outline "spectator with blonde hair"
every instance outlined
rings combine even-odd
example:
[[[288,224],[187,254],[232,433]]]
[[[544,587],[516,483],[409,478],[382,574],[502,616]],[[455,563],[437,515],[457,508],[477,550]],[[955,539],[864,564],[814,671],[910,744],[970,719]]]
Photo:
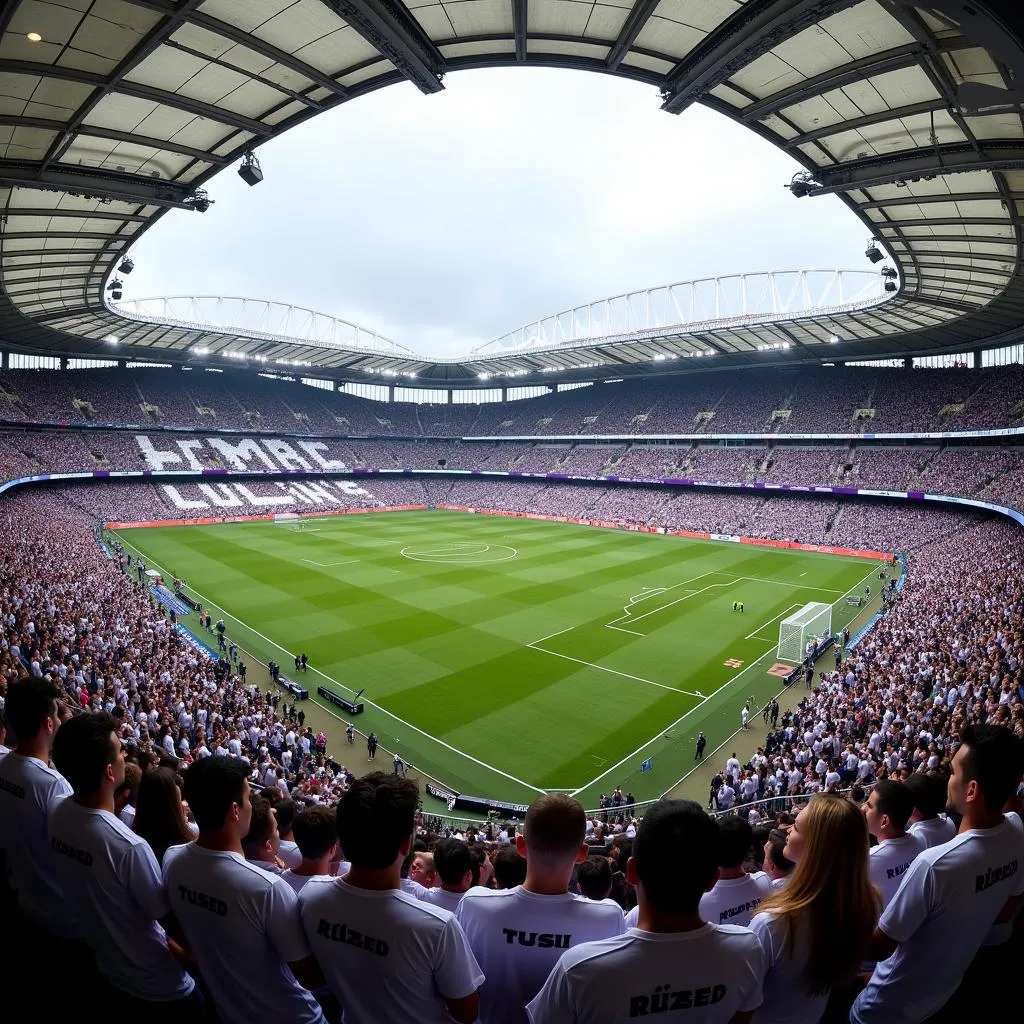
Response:
[[[880,899],[869,878],[869,837],[863,815],[854,804],[835,794],[818,794],[800,811],[788,835],[783,855],[796,865],[785,886],[764,899],[750,925],[764,952],[764,1001],[755,1014],[755,1024],[803,1024],[821,1018],[832,990],[849,982],[866,954],[880,911]]]

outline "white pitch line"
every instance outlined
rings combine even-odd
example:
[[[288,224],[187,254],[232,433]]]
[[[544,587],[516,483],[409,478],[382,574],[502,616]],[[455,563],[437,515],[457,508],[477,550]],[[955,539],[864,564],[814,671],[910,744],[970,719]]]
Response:
[[[799,589],[810,589],[822,592],[842,595],[849,592],[819,586],[813,584],[809,585],[797,584],[787,581],[745,576],[740,576],[735,578],[737,582],[744,581],[756,582]]]
[[[638,755],[658,739],[681,723],[691,714],[702,707],[709,698],[703,698],[701,703],[687,711],[676,720],[633,752],[627,755],[599,775],[582,786],[572,791],[569,795],[575,797],[581,792],[589,788],[630,760]]]
[[[554,637],[570,631],[577,627],[568,627],[548,635],[530,643],[526,646],[533,646],[544,642]]]
[[[349,564],[353,564],[359,561],[358,559],[337,561],[333,562],[320,562],[305,558],[300,559],[300,560],[319,567],[332,567]]]
[[[788,606],[780,613],[758,627],[751,633],[746,636],[745,639],[758,639],[768,643],[772,638],[764,638],[757,635],[760,631],[773,623],[792,609],[802,607],[795,603]]]
[[[547,650],[536,645],[539,641],[526,645],[540,652],[567,660],[599,670],[668,690],[686,695],[697,696],[692,691],[684,690],[634,675],[557,652]]]
[[[610,624],[605,624],[605,628],[607,628],[626,633],[639,637],[646,637],[649,635]]]
[[[400,718],[380,705],[363,697],[361,701],[386,715],[392,720],[476,764],[531,790],[540,794],[545,794],[547,790],[534,786],[455,747],[443,740]],[[260,632],[231,615],[227,610],[211,599],[201,594],[194,587],[188,586],[190,590],[206,604],[215,607],[224,612],[235,621],[276,649],[291,657],[291,652]],[[356,692],[353,688],[341,683],[320,670],[311,666],[313,671],[323,679],[350,693]],[[329,711],[325,705],[317,704]],[[137,547],[135,552],[142,554]],[[150,559],[153,565],[159,564]]]
[[[699,708],[703,706],[704,702],[688,712],[603,773],[570,793],[574,797],[594,785],[607,775],[642,752]],[[714,696],[726,690],[747,672],[759,666],[771,654],[772,646],[767,651],[748,666],[740,671],[716,690]],[[707,756],[712,756],[733,740],[743,730],[739,728]],[[703,764],[703,760],[664,792],[666,793],[677,787]],[[868,578],[877,572],[878,566],[874,565],[869,574],[862,579],[858,587]],[[790,689],[785,687],[776,695],[776,699]],[[711,697],[704,698],[705,703]]]

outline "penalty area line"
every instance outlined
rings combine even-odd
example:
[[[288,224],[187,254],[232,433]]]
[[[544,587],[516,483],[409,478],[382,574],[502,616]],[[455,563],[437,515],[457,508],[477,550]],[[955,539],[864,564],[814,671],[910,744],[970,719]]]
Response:
[[[526,646],[540,652],[592,668],[601,671],[613,674],[649,685],[689,696],[699,696],[694,692],[674,687],[594,663],[558,652],[548,650],[539,646],[540,640],[526,645]]]
[[[301,561],[320,567],[333,567],[341,565],[354,564],[360,560],[357,559],[329,562],[321,562],[305,558],[300,558]]]

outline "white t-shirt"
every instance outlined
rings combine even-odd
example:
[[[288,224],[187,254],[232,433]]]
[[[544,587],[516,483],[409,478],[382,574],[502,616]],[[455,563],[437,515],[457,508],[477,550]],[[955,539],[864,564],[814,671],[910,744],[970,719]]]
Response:
[[[279,845],[278,856],[285,864],[287,868],[294,869],[300,865],[302,860],[302,855],[297,845],[294,841],[286,840],[281,839]]]
[[[149,845],[111,812],[83,807],[70,798],[60,801],[50,813],[48,825],[51,847],[62,889],[82,935],[95,953],[98,970],[111,984],[134,997],[148,1002],[165,1002],[185,998],[194,989],[194,981],[185,973],[167,946],[165,933],[157,921],[169,915],[170,908],[158,863]]]
[[[711,890],[702,896],[699,905],[700,917],[713,924],[745,926],[749,924],[759,903],[772,892],[771,880],[765,872],[759,872],[734,879],[719,879]]]
[[[41,929],[63,937],[75,937],[75,921],[66,904],[57,873],[55,860],[50,851],[47,821],[49,813],[59,802],[72,793],[71,787],[60,774],[37,759],[12,751],[0,761],[0,849],[6,851],[8,870],[22,910]]]
[[[882,841],[870,850],[869,863],[870,881],[880,889],[883,899],[883,911],[896,894],[904,875],[918,855],[926,848],[923,838],[909,833],[901,837]]]
[[[526,1008],[531,1024],[627,1024],[642,1016],[656,1015],[659,1021],[684,1021],[690,1024],[727,1024],[736,1013],[752,1011],[761,1004],[762,953],[755,937],[745,928],[705,924],[693,931],[680,933],[653,933],[633,928],[621,936],[580,945],[564,953],[539,993]]]
[[[984,946],[998,946],[1008,941],[1013,935],[1015,918],[1000,924],[993,924],[983,943]],[[1005,819],[1016,829],[1024,835],[1024,823],[1017,812],[1004,812]]]
[[[788,920],[770,912],[756,914],[750,922],[750,929],[757,938],[764,956],[763,1003],[756,1016],[757,1024],[806,1024],[820,1019],[827,1005],[829,994],[811,995],[806,992],[802,976],[809,954],[807,944],[809,936],[807,929],[798,929],[792,949],[788,941]]]
[[[423,901],[447,910],[453,914],[457,911],[465,893],[453,893],[438,887],[428,889],[418,898]]]
[[[288,884],[297,895],[311,878],[316,877],[330,877],[328,876],[320,876],[302,875],[296,874],[293,869],[289,868],[279,873],[280,877]]]
[[[931,848],[949,841],[956,835],[956,827],[952,821],[943,814],[935,818],[915,822],[908,826],[907,832],[920,838],[925,842],[927,848]]]
[[[407,878],[403,878],[400,883],[402,891],[418,899],[422,899],[429,890],[424,886],[414,880]],[[345,873],[338,871],[339,877]]]
[[[1024,893],[1024,836],[1005,820],[992,829],[963,831],[951,841],[922,851],[904,876],[903,883],[881,917],[878,929],[900,944],[892,956],[877,965],[871,979],[855,1002],[850,1017],[855,1024],[916,1024],[941,1008],[959,985],[964,973],[1009,897]]]
[[[346,1024],[407,1024],[411,1021],[447,1023],[450,1019],[444,1000],[465,998],[475,993],[485,979],[462,930],[452,913],[410,896],[399,889],[374,891],[357,888],[341,878],[316,878],[304,887],[299,899],[301,921],[311,947],[331,989],[343,1005]]]
[[[582,943],[623,934],[625,927],[621,908],[613,900],[592,901],[573,894],[539,895],[518,887],[500,891],[477,887],[471,888],[460,903],[457,918],[487,979],[481,992],[480,1021],[484,1024],[526,1024],[525,1006],[539,991],[564,950]]]
[[[164,855],[163,873],[171,905],[216,1003],[217,1013],[225,1024],[250,1024],[258,1020],[283,1020],[312,1024],[324,1024],[323,1013],[311,994],[298,983],[288,966],[311,955],[298,917],[297,898],[286,882],[236,853],[209,850],[194,843],[170,848]]]

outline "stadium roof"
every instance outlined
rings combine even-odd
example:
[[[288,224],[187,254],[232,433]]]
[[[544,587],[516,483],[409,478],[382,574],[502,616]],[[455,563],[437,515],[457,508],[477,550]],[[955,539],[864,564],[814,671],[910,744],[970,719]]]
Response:
[[[890,301],[859,311],[778,321],[770,329],[790,345],[773,362],[827,359],[829,337],[842,337],[844,359],[967,350],[1020,340],[1024,315],[1021,221],[1024,210],[1024,14],[1015,0],[682,0],[98,0],[10,0],[0,7],[0,210],[2,221],[0,337],[4,346],[73,354],[111,353],[103,338],[118,336],[124,357],[184,361],[199,347],[215,352],[225,338],[185,327],[124,319],[104,304],[105,285],[124,252],[167,208],[201,208],[208,179],[260,143],[315,114],[390,83],[410,81],[425,93],[438,92],[448,71],[503,65],[554,66],[617,74],[653,85],[672,114],[698,101],[739,121],[792,154],[807,170],[801,202],[837,193],[891,253],[900,270],[900,290]],[[532,379],[545,362],[534,353],[443,362],[239,335],[231,345],[247,355],[308,361],[326,375],[369,380],[384,369],[415,373],[421,384],[466,384],[486,373]],[[574,348],[589,378],[652,371],[650,360],[628,337]],[[716,352],[701,366],[755,364],[765,355],[751,330],[710,326],[683,339]]]

